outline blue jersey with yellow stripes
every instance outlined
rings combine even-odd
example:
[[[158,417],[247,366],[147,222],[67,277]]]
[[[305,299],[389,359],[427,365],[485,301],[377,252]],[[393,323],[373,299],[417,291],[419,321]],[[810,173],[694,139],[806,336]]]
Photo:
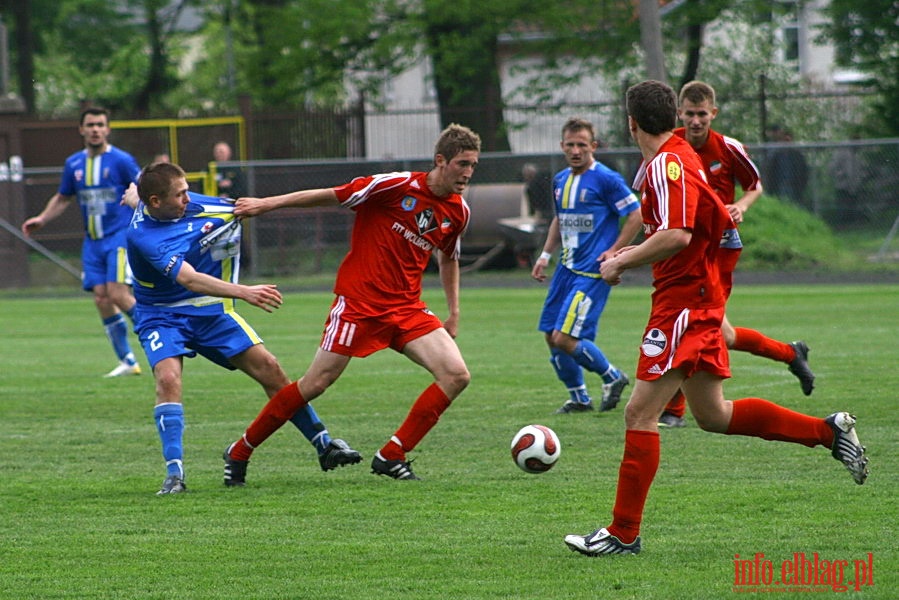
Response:
[[[599,264],[596,259],[613,244],[619,235],[619,218],[640,208],[638,199],[619,174],[595,160],[585,172],[575,175],[568,167],[555,175],[553,181],[553,196],[560,230],[562,246],[559,263],[578,274],[599,278]]]
[[[201,195],[189,192],[189,201],[183,218],[166,221],[156,220],[148,214],[144,205],[140,204],[134,213],[127,235],[128,256],[133,275],[133,289],[140,311],[158,311],[189,315],[212,315],[234,311],[235,300],[198,294],[178,284],[176,279],[185,261],[197,271],[236,284],[239,274],[241,223],[233,214],[233,200]]]
[[[89,239],[103,239],[123,230],[129,225],[133,210],[120,204],[123,193],[130,183],[137,181],[140,169],[135,159],[128,153],[112,145],[107,145],[106,151],[95,157],[90,157],[86,149],[75,153],[66,159],[58,193],[64,196],[75,196],[81,209],[86,235]]]

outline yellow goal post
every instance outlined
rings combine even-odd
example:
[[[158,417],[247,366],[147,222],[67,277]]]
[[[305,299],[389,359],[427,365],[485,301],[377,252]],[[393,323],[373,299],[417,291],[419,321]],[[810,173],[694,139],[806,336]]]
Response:
[[[247,140],[245,119],[241,116],[227,116],[223,117],[175,119],[117,120],[112,125],[117,130],[140,129],[165,129],[168,134],[169,155],[174,163],[181,164],[179,157],[179,138],[178,133],[180,129],[191,128],[225,126],[235,126],[237,131],[237,157],[241,162],[247,159]],[[202,182],[203,193],[212,196],[217,195],[216,166],[215,161],[210,161],[206,170],[186,171],[186,179],[190,182]]]

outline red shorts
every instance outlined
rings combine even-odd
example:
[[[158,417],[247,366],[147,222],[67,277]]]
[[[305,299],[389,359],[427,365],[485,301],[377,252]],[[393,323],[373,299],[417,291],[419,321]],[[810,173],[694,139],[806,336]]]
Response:
[[[722,248],[718,251],[720,252],[718,262],[721,278],[722,286],[725,292],[725,297],[729,298],[732,290],[733,282],[733,273],[737,265],[740,256],[740,252]]]
[[[681,369],[689,377],[700,370],[726,378],[730,377],[729,356],[721,330],[721,324],[725,311],[722,307],[713,309],[655,308],[651,314],[644,335],[637,367],[637,378],[649,381],[657,379],[672,369]]]
[[[408,306],[385,310],[363,302],[338,295],[332,305],[321,341],[321,349],[350,357],[364,357],[388,347],[400,353],[406,344],[435,330],[443,327],[441,320],[429,310],[425,304],[421,302]]]

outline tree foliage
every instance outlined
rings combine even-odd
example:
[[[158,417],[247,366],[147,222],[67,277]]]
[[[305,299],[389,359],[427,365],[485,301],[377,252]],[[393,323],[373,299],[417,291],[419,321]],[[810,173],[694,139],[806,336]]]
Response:
[[[899,135],[899,1],[893,0],[832,0],[824,12],[831,18],[822,28],[822,38],[833,42],[837,50],[836,62],[842,66],[854,68],[872,76],[874,86],[880,93],[880,98],[876,102],[876,120],[870,127],[880,135]]]
[[[346,78],[358,89],[369,89],[388,74],[397,73],[409,65],[406,36],[397,17],[401,12],[398,2],[365,0],[248,0],[240,4],[240,16],[235,24],[238,46],[238,67],[244,75],[242,84],[245,92],[250,94],[258,105],[273,107],[287,107],[311,103],[331,104],[345,100]]]
[[[100,0],[0,0],[0,10],[13,16],[11,34],[18,75],[16,88],[26,100],[28,112],[60,116],[76,113],[82,102],[92,102],[138,115],[145,115],[164,105],[166,92],[179,84],[174,69],[178,46],[172,39],[175,22],[191,0],[142,0],[135,2]],[[33,60],[33,68],[22,68]]]
[[[454,121],[468,124],[482,135],[485,150],[508,150],[508,124],[504,119],[506,104],[565,106],[572,85],[601,73],[611,82],[635,81],[646,76],[639,49],[640,28],[636,2],[629,0],[567,0],[563,3],[526,0],[123,0],[0,0],[0,10],[11,30],[19,90],[33,112],[46,115],[76,115],[81,101],[94,101],[134,116],[186,116],[237,112],[241,95],[248,97],[257,110],[288,110],[303,106],[342,106],[361,99],[378,104],[387,80],[423,60],[430,61],[429,80],[436,92],[442,126]],[[772,61],[771,17],[785,5],[764,0],[693,0],[664,5],[662,21],[670,80],[675,86],[694,78],[715,79],[722,94],[753,93],[758,76],[767,76],[772,93],[797,84]],[[895,26],[899,4],[894,0],[832,0],[829,11],[834,20],[825,32],[839,45],[841,60],[878,75],[877,85],[884,93],[882,111],[889,132],[899,128],[899,30]],[[710,41],[704,31],[710,22],[747,23],[730,44]],[[189,7],[201,17],[196,31],[175,26]],[[618,102],[621,89],[597,89],[593,101]],[[501,73],[501,65],[515,64],[508,73]],[[524,82],[516,87],[502,87],[512,81]]]

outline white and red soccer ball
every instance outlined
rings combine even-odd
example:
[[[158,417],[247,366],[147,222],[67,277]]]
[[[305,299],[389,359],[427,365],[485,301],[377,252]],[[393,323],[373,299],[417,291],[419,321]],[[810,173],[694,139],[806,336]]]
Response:
[[[512,457],[518,467],[528,473],[537,474],[550,470],[556,463],[561,453],[561,446],[559,438],[554,431],[543,425],[532,424],[521,428],[514,437],[511,444],[511,451]]]

